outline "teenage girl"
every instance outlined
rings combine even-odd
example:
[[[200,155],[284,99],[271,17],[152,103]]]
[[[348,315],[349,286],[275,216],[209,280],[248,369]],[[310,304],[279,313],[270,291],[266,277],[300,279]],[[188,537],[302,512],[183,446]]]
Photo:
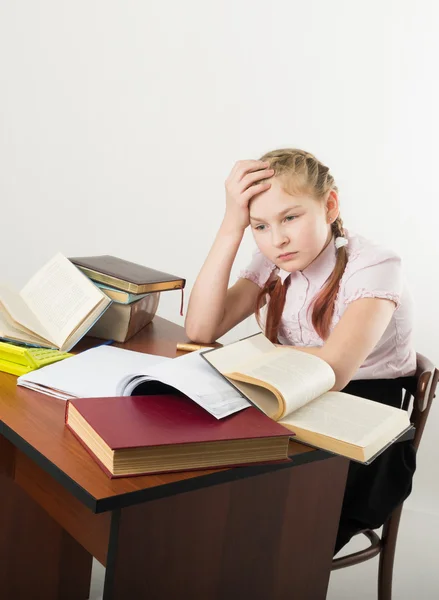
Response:
[[[260,160],[239,161],[233,168],[226,182],[226,210],[216,238],[192,290],[185,323],[186,333],[194,342],[212,343],[254,312],[265,334],[272,342],[290,346],[292,350],[312,353],[324,359],[334,370],[337,379],[333,389],[400,407],[403,388],[416,371],[416,355],[412,341],[412,303],[402,275],[400,258],[392,251],[344,229],[339,207],[338,190],[329,169],[310,153],[296,149],[282,149],[266,153]],[[394,509],[410,494],[416,454],[410,441],[393,445],[368,466],[351,462],[335,553],[357,532],[363,529],[380,527]],[[237,282],[228,289],[231,269],[245,231],[250,225],[257,248],[250,263],[240,274]]]

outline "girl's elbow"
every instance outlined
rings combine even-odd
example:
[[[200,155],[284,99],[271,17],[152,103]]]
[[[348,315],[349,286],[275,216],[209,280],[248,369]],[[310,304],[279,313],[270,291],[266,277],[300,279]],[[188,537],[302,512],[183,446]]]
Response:
[[[335,357],[331,356],[326,352],[325,345],[319,351],[318,357],[319,356],[324,360],[325,360],[332,369],[335,376],[335,381],[331,391],[341,391],[348,384],[351,379],[353,375],[350,371],[348,372],[345,365],[341,364],[342,361]]]
[[[332,388],[331,391],[337,392],[342,391],[347,384],[349,382],[340,382],[336,381],[336,382]]]
[[[208,333],[210,332],[204,332],[200,330],[200,329],[189,324],[185,324],[185,332],[187,336],[192,342],[202,344],[208,344],[213,343],[216,338]]]
[[[341,370],[334,369],[335,377],[335,383],[332,389],[332,391],[342,391],[348,384],[351,381],[353,374],[344,372]]]

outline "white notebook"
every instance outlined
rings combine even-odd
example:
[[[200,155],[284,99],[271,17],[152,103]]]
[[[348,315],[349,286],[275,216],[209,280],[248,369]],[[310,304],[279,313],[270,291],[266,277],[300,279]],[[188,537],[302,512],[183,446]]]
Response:
[[[171,386],[185,394],[218,419],[243,409],[250,405],[240,392],[219,374],[196,351],[174,359],[103,345],[83,352],[74,356],[21,376],[17,380],[18,385],[65,400],[76,397],[105,397],[131,395],[140,384],[155,381]],[[149,394],[145,385],[145,394]]]

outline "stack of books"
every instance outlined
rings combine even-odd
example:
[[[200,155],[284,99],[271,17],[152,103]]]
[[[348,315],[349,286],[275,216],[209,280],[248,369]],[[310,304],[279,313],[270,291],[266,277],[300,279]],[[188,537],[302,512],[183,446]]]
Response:
[[[151,322],[157,310],[161,292],[177,289],[183,290],[185,283],[185,279],[109,255],[70,258],[69,260],[100,288],[113,302],[110,307],[89,332],[90,336],[122,342],[126,341]]]

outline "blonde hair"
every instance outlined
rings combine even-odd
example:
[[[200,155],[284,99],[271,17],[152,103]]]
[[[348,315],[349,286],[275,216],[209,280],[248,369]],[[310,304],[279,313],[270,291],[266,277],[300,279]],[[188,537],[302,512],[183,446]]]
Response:
[[[278,149],[265,154],[259,159],[270,164],[268,168],[274,170],[273,177],[280,178],[287,192],[293,194],[308,194],[319,200],[323,201],[332,190],[338,192],[334,179],[328,168],[313,155],[300,149]],[[319,336],[324,340],[328,337],[341,278],[347,263],[347,251],[345,247],[341,247],[337,251],[335,267],[323,288],[312,303],[312,323]],[[266,318],[265,335],[273,342],[277,342],[279,328],[289,283],[282,284],[281,280],[270,281],[270,277],[258,295],[255,314],[260,325],[260,311],[268,293],[269,299]],[[331,225],[334,237],[344,236],[343,221],[339,215]]]

